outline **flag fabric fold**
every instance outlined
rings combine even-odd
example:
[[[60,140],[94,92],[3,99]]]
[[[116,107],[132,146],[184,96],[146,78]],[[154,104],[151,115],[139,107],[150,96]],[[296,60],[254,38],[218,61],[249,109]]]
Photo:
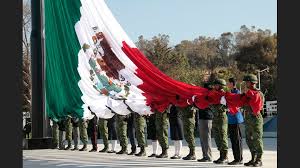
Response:
[[[49,117],[56,119],[60,119],[69,114],[82,118],[91,118],[93,113],[101,118],[112,118],[115,114],[124,115],[134,112],[144,115],[152,114],[155,111],[163,112],[172,104],[180,107],[184,107],[193,104],[200,108],[206,108],[210,104],[215,104],[220,103],[221,96],[225,96],[228,106],[233,109],[240,107],[241,103],[240,97],[228,94],[208,91],[207,89],[175,80],[166,75],[151,63],[135,45],[130,39],[115,18],[109,9],[104,0],[65,0],[61,1],[45,0],[46,64],[46,109]],[[253,93],[253,100],[248,103],[251,105],[259,103],[259,98]]]

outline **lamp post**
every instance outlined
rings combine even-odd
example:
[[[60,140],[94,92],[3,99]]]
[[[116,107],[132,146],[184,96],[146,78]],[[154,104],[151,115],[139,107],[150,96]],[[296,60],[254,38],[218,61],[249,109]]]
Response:
[[[269,72],[269,67],[266,68],[262,70],[256,70],[258,73],[258,80],[259,90],[261,90],[261,84],[260,80],[261,82],[260,77],[260,73],[265,71]]]

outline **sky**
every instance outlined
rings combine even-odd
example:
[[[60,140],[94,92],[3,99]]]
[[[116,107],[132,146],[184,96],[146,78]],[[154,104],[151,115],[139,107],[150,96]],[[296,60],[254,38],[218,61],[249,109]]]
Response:
[[[137,41],[138,37],[141,35],[148,39],[160,33],[170,35],[171,44],[175,45],[183,40],[192,40],[200,36],[219,37],[224,32],[237,32],[242,25],[246,25],[247,27],[254,26],[261,29],[270,29],[273,33],[277,31],[277,0],[106,0],[107,5],[130,38],[134,41]]]

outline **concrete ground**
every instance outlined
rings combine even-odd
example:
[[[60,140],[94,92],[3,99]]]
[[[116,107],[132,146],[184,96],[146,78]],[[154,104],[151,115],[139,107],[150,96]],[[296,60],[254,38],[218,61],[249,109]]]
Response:
[[[119,168],[122,167],[128,168],[135,167],[161,167],[184,168],[196,167],[200,168],[217,167],[244,167],[243,165],[239,166],[217,165],[210,163],[201,163],[196,161],[192,161],[165,159],[161,159],[144,157],[140,157],[124,155],[120,155],[104,153],[95,152],[91,153],[90,152],[68,151],[63,151],[53,149],[45,150],[23,150],[23,168],[50,168],[54,167],[69,168],[75,168],[84,167],[82,168],[107,167]],[[264,144],[263,167],[266,168],[277,168],[277,138],[264,138]],[[244,162],[246,162],[251,158],[249,150],[246,144],[244,138]],[[200,158],[202,155],[199,139],[197,137],[197,143],[196,152],[197,158]],[[212,140],[213,144],[213,159],[217,159],[219,155],[214,140]],[[189,150],[184,140],[182,152],[182,157],[188,154]],[[147,150],[147,155],[150,155],[152,152],[152,148],[151,143],[149,140]],[[169,152],[169,157],[174,154],[174,147],[171,142]],[[229,153],[229,160],[232,161],[233,159],[232,152],[230,148]],[[103,148],[102,142],[100,139],[98,147],[99,150]],[[120,150],[119,144],[117,150]],[[89,149],[91,149],[91,145],[89,145]],[[127,148],[130,149],[130,144]],[[158,152],[161,152],[160,148]],[[232,145],[229,143],[230,147]]]

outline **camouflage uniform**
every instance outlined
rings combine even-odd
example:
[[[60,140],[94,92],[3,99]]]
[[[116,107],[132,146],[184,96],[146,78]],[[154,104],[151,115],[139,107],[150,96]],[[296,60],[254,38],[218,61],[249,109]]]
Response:
[[[117,115],[117,124],[118,138],[120,142],[120,147],[121,145],[122,149],[120,152],[117,153],[122,153],[127,152],[128,139],[127,136],[127,117],[129,116]]]
[[[168,116],[167,111],[166,111],[162,113],[160,112],[156,112],[156,122],[155,120],[156,125],[156,129],[159,143],[162,149],[163,150],[167,150],[169,148],[168,139],[168,125],[169,127]]]
[[[145,156],[146,154],[145,148],[146,146],[145,127],[146,129],[146,121],[145,117],[138,114],[139,113],[134,113],[135,121],[135,126],[136,136],[138,144],[138,145],[141,149],[139,153],[135,155],[138,156]]]
[[[66,149],[67,150],[71,148],[72,144],[72,129],[73,131],[72,122],[72,118],[68,116],[67,120],[66,121],[66,139],[68,143],[68,145]]]
[[[99,121],[99,128],[100,134],[102,138],[104,146],[104,150],[105,149],[107,150],[109,145],[108,138],[108,127],[107,125],[108,121],[109,120],[100,118]]]
[[[66,127],[66,122],[65,120],[67,119],[63,119],[57,122],[59,131],[59,150],[63,150],[65,148],[64,141],[65,143],[65,139],[66,135],[65,137]]]
[[[228,123],[227,119],[226,108],[224,105],[218,104],[216,105],[212,105],[211,107],[214,116],[212,124],[212,129],[214,137],[218,150],[221,152],[227,153],[228,149],[228,133],[227,135],[228,127]]]
[[[213,116],[212,126],[212,130],[217,147],[220,152],[220,158],[214,161],[213,162],[217,164],[223,164],[228,162],[228,127],[227,108],[225,105],[221,104],[213,104],[212,106],[211,104],[211,109],[213,112],[214,118]],[[217,79],[213,82],[215,87],[219,86],[220,87],[216,90],[222,91],[223,87],[226,86],[226,81],[223,79]]]
[[[263,138],[262,140],[263,134],[263,118],[261,112],[260,112],[256,115],[254,115],[252,110],[250,106],[248,105],[244,105],[244,109],[246,114],[245,117],[245,126],[246,142],[248,146],[252,156],[252,159],[248,162],[243,165],[248,166],[258,167],[262,166],[262,162],[263,146]],[[262,104],[263,104],[265,100],[262,92],[255,88],[255,84],[259,82],[255,74],[249,74],[245,76],[244,77],[243,81],[246,81],[247,85],[250,82],[251,85],[246,87],[252,87],[248,89],[259,91],[261,99],[262,99]]]
[[[52,131],[53,139],[53,148],[57,148],[59,140],[58,139],[59,134],[58,136],[59,133],[58,126],[57,122],[53,121]]]
[[[253,112],[250,106],[244,106],[243,108],[245,111],[245,128],[246,142],[252,155],[254,159],[258,159],[261,160],[263,152],[263,138],[262,140],[263,134],[263,118],[261,113],[260,112],[257,116],[253,115]],[[262,98],[264,101],[264,97],[262,93],[260,92]]]
[[[195,128],[195,117],[196,111],[194,110],[192,110],[192,106],[188,106],[182,110],[183,118],[184,136],[190,150],[189,156],[190,155],[194,156],[195,154],[195,138],[194,134]]]
[[[81,119],[79,120],[79,124],[80,140],[81,140],[83,144],[83,149],[82,147],[81,151],[86,150],[88,141],[87,127],[88,127],[87,121],[83,119]]]
[[[71,119],[72,123],[73,130],[72,131],[73,133],[74,147],[72,150],[72,151],[76,150],[80,150],[78,149],[79,141],[79,118],[74,117]]]
[[[146,126],[146,122],[145,118],[137,113],[134,114],[135,118],[136,132],[136,136],[138,143],[138,144],[140,147],[144,147],[146,146],[145,131]]]

